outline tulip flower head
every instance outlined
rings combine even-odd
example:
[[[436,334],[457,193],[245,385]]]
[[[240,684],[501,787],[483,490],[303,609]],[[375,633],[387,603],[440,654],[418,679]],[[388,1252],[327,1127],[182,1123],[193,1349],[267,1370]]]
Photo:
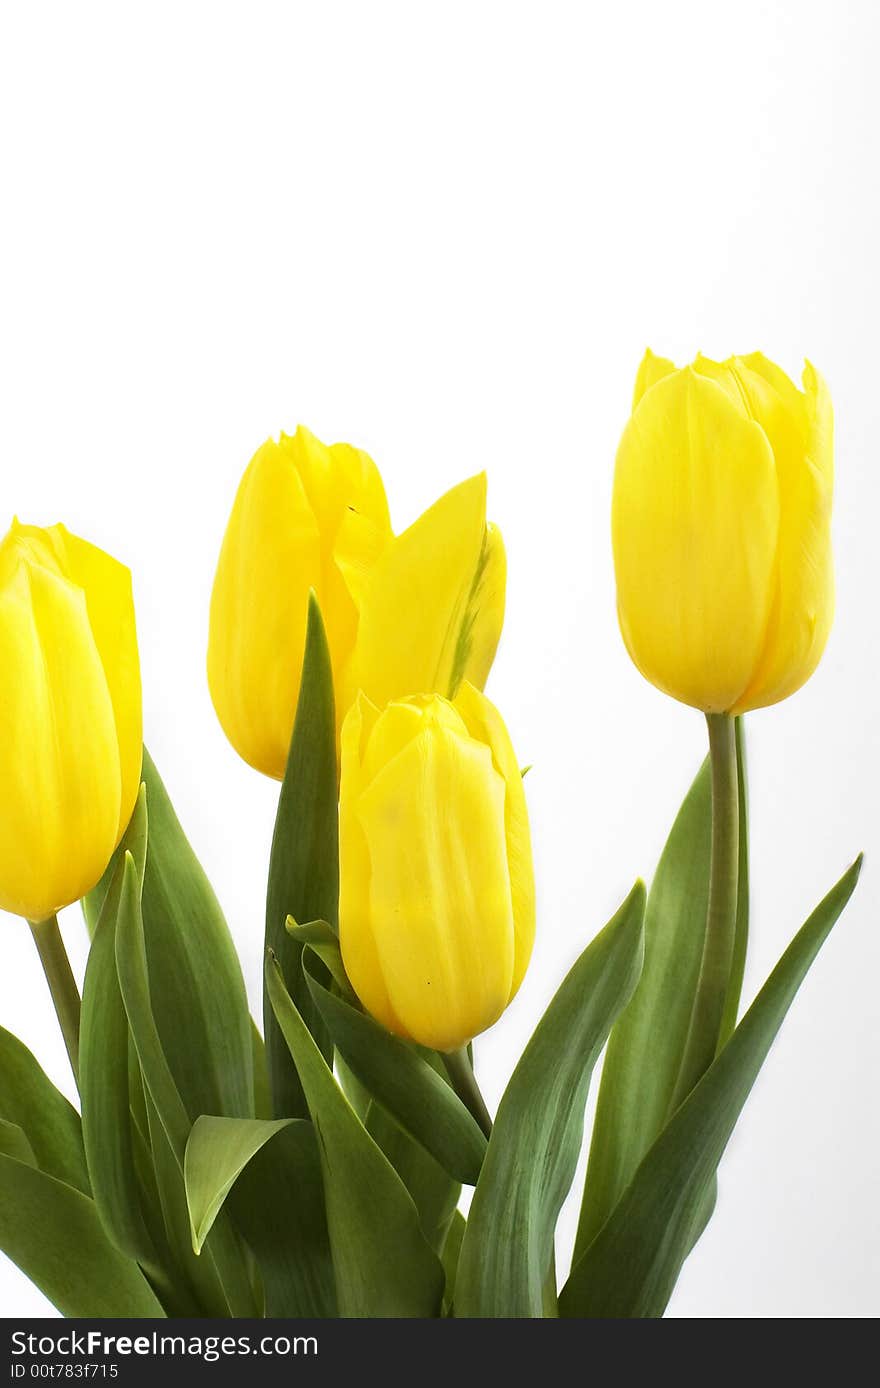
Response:
[[[782,370],[759,353],[717,363],[701,356],[683,370],[648,352],[638,373],[632,413],[617,451],[612,524],[620,628],[629,653],[642,674],[663,691],[706,712],[737,714],[778,702],[799,689],[815,670],[825,647],[833,618],[834,590],[830,527],[833,484],[832,405],[824,380],[808,362],[800,391]]]
[[[293,435],[267,441],[255,454],[241,481],[221,549],[211,601],[208,658],[209,687],[217,714],[231,744],[250,765],[277,779],[283,777],[299,693],[310,590],[317,594],[327,634],[336,686],[350,656],[357,631],[360,597],[365,578],[391,536],[387,502],[379,471],[366,453],[347,444],[326,446],[301,426]]]
[[[361,693],[343,726],[340,799],[340,940],[347,973],[362,1003],[389,1031],[442,1051],[453,1051],[496,1021],[517,992],[529,960],[535,932],[534,881],[527,813],[521,775],[503,720],[486,697],[465,681],[453,702],[438,696],[411,697],[392,702],[381,712]]]
[[[420,689],[451,697],[465,678],[482,689],[493,659],[503,622],[506,567],[501,534],[486,521],[486,478],[480,474],[451,489],[399,536],[392,535],[384,489],[378,470],[366,454],[348,445],[325,446],[301,426],[294,435],[265,443],[253,458],[240,484],[220,554],[211,603],[207,674],[214,706],[230,742],[248,763],[276,779],[283,777],[299,693],[310,590],[317,596],[330,648],[338,727],[361,689],[379,706]]]
[[[123,565],[58,524],[45,529],[14,523],[0,545],[0,662],[5,676],[0,710],[0,907],[38,922],[85,895],[98,882],[127,825],[139,788],[142,754],[141,686],[130,573]]]

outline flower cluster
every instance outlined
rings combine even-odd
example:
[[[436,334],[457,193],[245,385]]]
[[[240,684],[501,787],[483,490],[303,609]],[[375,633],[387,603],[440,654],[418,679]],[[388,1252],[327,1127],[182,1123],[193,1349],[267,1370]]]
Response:
[[[833,621],[831,403],[822,377],[808,364],[801,389],[761,354],[679,368],[648,352],[641,366],[614,473],[612,532],[620,630],[634,665],[659,689],[706,714],[710,752],[677,815],[648,893],[641,879],[574,963],[514,1067],[493,1121],[478,1087],[471,1041],[499,1020],[522,984],[536,938],[535,880],[523,773],[501,714],[483,692],[503,627],[507,559],[499,530],[487,521],[485,476],[461,481],[400,534],[393,531],[382,477],[368,454],[347,444],[325,445],[303,428],[262,445],[242,476],[220,552],[210,607],[207,674],[218,721],[245,763],[281,783],[267,876],[263,1033],[250,1016],[242,972],[223,915],[142,742],[140,670],[130,574],[122,564],[63,528],[14,524],[0,545],[0,907],[29,920],[70,1057],[81,1109],[69,1105],[21,1042],[0,1027],[0,1243],[65,1315],[129,1317],[654,1317],[662,1314],[685,1260],[713,1212],[717,1164],[798,986],[857,884],[859,858],[804,923],[743,1018],[739,1007],[749,928],[747,800],[743,714],[791,696],[817,669]],[[574,1253],[566,1279],[556,1277],[556,1221],[577,1169],[588,1085],[607,1042]],[[55,913],[80,900],[91,939],[82,997],[68,962]],[[466,1218],[458,1207],[462,1184],[474,1187]]]

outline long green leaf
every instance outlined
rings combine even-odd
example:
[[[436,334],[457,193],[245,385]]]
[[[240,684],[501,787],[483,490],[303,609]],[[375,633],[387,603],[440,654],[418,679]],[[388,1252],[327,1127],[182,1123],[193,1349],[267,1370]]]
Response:
[[[336,733],[332,675],[326,633],[314,593],[310,597],[300,692],[286,769],[280,792],[269,866],[265,936],[266,946],[277,958],[288,989],[325,1059],[332,1060],[332,1048],[301,973],[302,944],[285,930],[288,915],[303,923],[320,919],[336,925],[338,909],[338,835]],[[264,1032],[275,1117],[306,1116],[308,1111],[303,1087],[267,996],[264,991]]]
[[[202,1256],[193,1253],[183,1177],[179,1162],[148,1090],[145,1101],[151,1157],[166,1240],[176,1272],[175,1281],[179,1301],[189,1299],[195,1309],[185,1310],[176,1305],[168,1314],[176,1316],[189,1315],[225,1318],[230,1317],[230,1298],[224,1288],[213,1254],[213,1239]]]
[[[450,1315],[454,1302],[455,1286],[458,1263],[466,1227],[466,1222],[460,1211],[455,1210],[449,1224],[442,1250],[442,1259],[445,1273],[444,1310],[445,1315]]]
[[[475,1185],[486,1150],[486,1139],[478,1125],[446,1081],[413,1046],[390,1034],[371,1018],[331,992],[317,973],[310,949],[303,957],[303,968],[312,997],[334,1043],[350,1070],[414,1140],[421,1144],[450,1175],[459,1181]]]
[[[192,1120],[206,1112],[233,1116],[252,1117],[254,1105],[250,1018],[240,965],[220,905],[183,831],[155,765],[145,747],[142,773],[147,789],[150,843],[143,880],[142,907],[145,945],[157,1028],[177,1086]],[[81,903],[90,934],[94,935],[101,909],[125,850],[136,846],[126,840],[117,850],[100,882]]]
[[[860,857],[819,905],[795,937],[728,1042],[649,1150],[614,1210],[574,1268],[560,1299],[560,1314],[572,1317],[607,1318],[654,1318],[662,1316],[694,1237],[695,1224],[704,1217],[706,1200],[719,1161],[771,1045],[812,962],[855,888],[861,865]]]
[[[645,914],[645,955],[643,971],[632,998],[612,1029],[603,1066],[574,1258],[584,1251],[611,1211],[642,1158],[667,1121],[687,1035],[700,968],[707,911],[711,842],[711,779],[708,758],[701,767],[675,819],[649,891]]]
[[[583,1131],[583,1116],[592,1070],[615,1018],[632,994],[642,966],[645,887],[639,881],[613,918],[580,956],[550,1004],[515,1069],[499,1107],[487,1153],[469,1212],[456,1278],[455,1309],[456,1317],[543,1317],[544,1289],[551,1268],[556,1221],[576,1168]]]
[[[23,1129],[17,1124],[4,1119],[0,1119],[0,1154],[8,1156],[32,1166],[38,1168],[38,1164],[30,1142]]]
[[[155,766],[145,748],[143,770],[149,816],[149,843],[142,898],[144,936],[155,1022],[179,1092],[192,1121],[202,1113],[239,1117],[252,1117],[254,1103],[250,1015],[242,972],[224,916],[214,893],[185,836]]]
[[[243,1168],[227,1196],[226,1208],[256,1258],[265,1292],[265,1315],[270,1318],[335,1317],[337,1313],[335,1282],[326,1219],[320,1157],[313,1124],[305,1120],[281,1120],[276,1135],[259,1148]]]
[[[324,980],[327,986],[335,983],[341,996],[347,1000],[356,1003],[357,999],[344,967],[338,934],[326,921],[316,920],[301,925],[288,915],[286,922],[286,930],[291,937],[304,947],[308,946],[313,963],[316,959],[325,967],[316,969],[317,978]]]
[[[422,1234],[417,1210],[399,1177],[352,1110],[285,987],[279,966],[270,956],[266,970],[267,991],[280,1028],[294,1058],[317,1135],[324,1176],[328,1224],[341,1316],[356,1318],[437,1316],[444,1284],[443,1267]]]
[[[25,1162],[0,1153],[0,1247],[42,1291],[64,1316],[96,1318],[141,1318],[164,1317],[163,1309],[136,1263],[116,1250],[105,1234],[93,1202],[80,1191]]]
[[[364,1126],[394,1168],[409,1193],[418,1212],[423,1235],[433,1250],[439,1254],[461,1193],[461,1184],[449,1175],[422,1145],[411,1138],[379,1103],[371,1100],[364,1118]]]
[[[134,861],[130,853],[126,853],[116,929],[116,959],[120,988],[146,1091],[161,1123],[179,1180],[178,1191],[174,1171],[157,1160],[157,1175],[172,1228],[178,1223],[180,1207],[186,1220],[186,1208],[183,1178],[185,1151],[191,1124],[164,1051],[152,1008],[151,981],[148,976],[139,883]],[[254,1301],[237,1239],[225,1220],[219,1219],[205,1246],[209,1262],[214,1264],[231,1315],[248,1315],[254,1313]],[[162,1151],[150,1126],[155,1156]],[[174,1179],[175,1189],[168,1189]]]
[[[221,1117],[203,1116],[196,1120],[188,1139],[185,1153],[184,1178],[194,1252],[199,1253],[206,1237],[230,1190],[243,1169],[265,1143],[291,1122],[304,1120],[283,1120],[229,1119]]]
[[[371,1094],[347,1065],[338,1050],[335,1055],[335,1069],[344,1092],[354,1110],[401,1178],[416,1206],[425,1238],[438,1253],[443,1246],[449,1226],[461,1193],[461,1184],[448,1174],[421,1144],[410,1137],[383,1106],[372,1098]],[[437,1057],[437,1069],[443,1063]]]
[[[90,939],[94,936],[107,896],[116,879],[126,851],[131,852],[135,860],[139,875],[142,881],[146,862],[148,825],[142,802],[144,798],[144,780],[142,779],[139,793],[127,828],[98,883],[80,902]],[[142,775],[145,768],[142,761]]]
[[[80,1087],[84,1143],[95,1204],[106,1232],[118,1249],[144,1264],[153,1264],[158,1257],[141,1212],[139,1182],[135,1165],[129,1083],[129,1030],[116,969],[116,926],[124,869],[123,860],[119,860],[93,935],[83,987],[80,1044]],[[146,816],[145,788],[142,784],[133,816],[123,841],[127,846],[135,845],[141,856],[135,867],[142,880],[146,851]]]
[[[40,1169],[77,1189],[88,1196],[91,1192],[82,1139],[80,1117],[67,1100],[51,1082],[27,1047],[11,1033],[0,1027],[0,1117],[21,1127],[26,1135]]]
[[[268,1120],[272,1115],[272,1105],[264,1040],[252,1018],[251,1023],[251,1032],[255,1117]]]

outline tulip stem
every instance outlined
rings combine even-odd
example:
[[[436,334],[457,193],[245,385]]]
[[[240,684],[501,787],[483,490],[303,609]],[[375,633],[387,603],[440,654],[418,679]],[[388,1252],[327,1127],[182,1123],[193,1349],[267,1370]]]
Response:
[[[442,1059],[453,1089],[488,1139],[492,1135],[492,1120],[476,1080],[472,1063],[466,1046],[458,1050],[443,1054]]]
[[[702,960],[690,1024],[673,1101],[674,1108],[684,1100],[714,1060],[718,1048],[733,959],[737,912],[739,837],[739,807],[735,719],[725,714],[707,714],[712,788],[712,829],[709,895]]]
[[[80,1020],[81,1004],[79,993],[58,925],[57,916],[54,914],[40,922],[28,922],[39,954],[69,1058],[74,1077],[78,1086]]]

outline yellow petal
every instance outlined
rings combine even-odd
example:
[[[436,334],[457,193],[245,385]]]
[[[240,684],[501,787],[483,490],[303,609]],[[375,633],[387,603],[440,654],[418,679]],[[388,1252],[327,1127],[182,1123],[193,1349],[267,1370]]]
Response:
[[[373,566],[391,535],[388,507],[381,475],[367,452],[346,444],[325,445],[303,426],[299,426],[293,436],[281,435],[279,447],[299,475],[320,533],[323,572],[316,586],[336,665],[349,656],[355,635],[360,592],[366,572]]]
[[[505,781],[505,829],[515,931],[513,975],[510,998],[517,992],[527,969],[534,942],[536,920],[534,875],[529,821],[522,774],[506,726],[496,707],[470,683],[464,681],[455,699],[455,708],[461,715],[471,736],[489,745],[495,768]]]
[[[366,838],[358,818],[357,808],[365,783],[363,768],[364,746],[380,713],[360,694],[343,721],[341,736],[339,827],[340,885],[339,919],[341,947],[347,973],[364,1007],[390,1031],[403,1035],[405,1031],[390,1003],[370,922],[370,861]]]
[[[388,535],[391,530],[388,503],[380,472],[369,454],[365,451],[345,443],[331,445],[331,450],[339,477],[345,510],[353,510],[370,521],[381,531]]]
[[[453,697],[463,681],[467,680],[480,690],[484,687],[496,654],[504,619],[507,569],[505,549],[500,529],[490,522],[487,526],[478,564],[462,621],[447,690],[448,697]]]
[[[787,406],[794,417],[805,419],[805,401],[803,395],[788,375],[762,353],[757,352],[746,355],[739,359],[751,377],[761,377],[765,382]]]
[[[391,1006],[406,1034],[422,1044],[444,1050],[455,1049],[497,1020],[510,998],[514,958],[514,931],[504,826],[504,781],[494,769],[489,748],[431,721],[377,775],[358,799],[357,812],[369,851],[369,918]],[[351,978],[357,992],[361,985],[354,971]]]
[[[230,742],[248,763],[276,779],[283,777],[300,684],[309,592],[313,587],[320,592],[323,569],[321,536],[298,470],[291,465],[287,450],[270,440],[260,448],[242,478],[221,550],[211,601],[208,658],[208,679],[215,710]]]
[[[762,650],[770,612],[779,521],[779,499],[774,458],[765,432],[733,405],[722,387],[690,368],[666,376],[644,395],[626,427],[617,455],[612,522],[620,626],[629,653],[643,674],[666,693],[708,712],[731,710],[748,685]]]
[[[278,446],[301,477],[310,504],[328,548],[328,553],[332,549],[339,526],[346,510],[351,507],[385,530],[390,530],[387,501],[380,473],[366,452],[346,444],[325,445],[301,424],[291,437],[282,433]]]
[[[802,397],[789,382],[790,390],[795,392],[799,414],[793,415],[791,395],[775,381],[767,386],[765,374],[752,376],[748,386],[757,396],[760,382],[764,389],[756,404],[775,451],[781,504],[774,596],[765,642],[751,680],[731,711],[738,713],[773,704],[791,695],[806,682],[820,661],[832,625],[834,608],[834,582],[831,530],[833,478],[833,423],[830,397],[822,377],[808,364],[804,374],[805,393]]]
[[[99,880],[117,840],[121,793],[119,750],[113,707],[102,662],[93,637],[83,590],[42,564],[23,561],[5,565],[0,594],[0,668],[15,675],[5,681],[0,717],[0,907],[33,920],[41,920],[84,895]]]
[[[783,434],[782,445],[790,451],[802,443],[806,421],[803,396],[784,373],[760,354],[752,354],[747,357],[736,356],[719,363],[699,353],[693,367],[699,374],[713,380],[722,387],[737,410],[761,425],[776,453],[778,435]]]
[[[637,375],[633,393],[632,408],[634,410],[648,389],[662,379],[676,370],[675,364],[671,360],[654,354],[650,349],[647,349],[640,365]]]
[[[435,692],[451,697],[464,677],[483,683],[500,636],[504,603],[504,559],[498,531],[487,531],[485,515],[486,482],[483,474],[454,487],[385,548],[364,593],[356,642],[346,681],[346,706],[360,688],[380,707],[401,695]]]
[[[430,723],[440,725],[464,737],[468,736],[468,729],[461,715],[449,701],[434,695],[414,695],[404,700],[391,702],[376,719],[365,742],[362,762],[365,785],[369,783],[379,772],[392,759]]]
[[[829,489],[833,486],[834,469],[833,456],[833,410],[829,390],[823,377],[811,363],[806,361],[803,373],[803,379],[807,420],[807,456],[810,462],[823,478]]]
[[[208,661],[209,682],[217,714],[231,743],[250,764],[277,778],[283,775],[299,690],[309,591],[314,589],[326,628],[340,720],[347,706],[340,697],[342,672],[348,667],[357,629],[359,604],[368,575],[391,537],[387,503],[379,471],[366,453],[347,444],[325,445],[301,425],[293,435],[267,442],[255,455],[239,487],[220,557],[212,598]]]
[[[333,548],[333,561],[344,581],[347,592],[350,596],[355,614],[359,612],[370,576],[391,537],[390,527],[385,527],[364,513],[347,508],[341,520]]]
[[[693,369],[701,376],[714,381],[725,393],[734,409],[745,417],[755,418],[748,406],[741,380],[736,370],[737,358],[731,358],[722,362],[717,362],[699,352],[693,364]]]
[[[72,534],[62,524],[49,528],[63,553],[65,570],[70,579],[84,590],[89,620],[103,666],[113,708],[118,737],[122,784],[117,839],[121,837],[129,822],[140,785],[142,764],[142,704],[140,671],[130,571],[104,551]]]

